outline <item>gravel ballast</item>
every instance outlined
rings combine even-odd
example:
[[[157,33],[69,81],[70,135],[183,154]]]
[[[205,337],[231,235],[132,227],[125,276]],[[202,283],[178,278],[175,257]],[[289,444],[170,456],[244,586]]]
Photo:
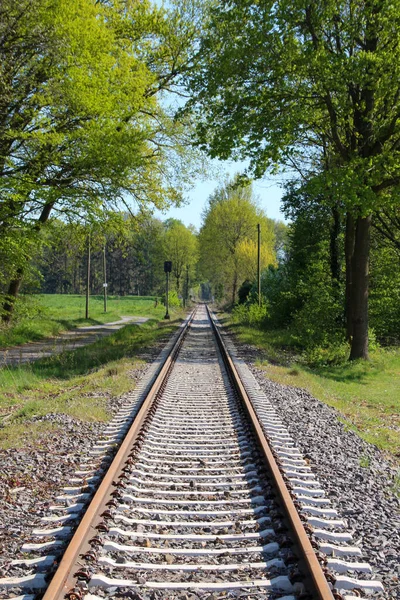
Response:
[[[281,385],[267,379],[264,370],[255,367],[253,362],[258,356],[254,349],[234,341],[240,356],[247,361],[255,377],[285,423],[290,433],[340,514],[346,519],[355,540],[361,544],[364,558],[374,567],[374,577],[383,581],[386,591],[385,598],[392,600],[400,600],[400,501],[393,489],[395,477],[398,471],[376,447],[362,440],[340,421],[341,414],[314,398],[306,390]],[[39,525],[40,519],[45,514],[52,499],[69,480],[83,456],[102,434],[105,424],[83,422],[64,415],[49,415],[32,421],[49,421],[55,429],[41,434],[34,445],[21,449],[0,451],[2,466],[0,474],[0,577],[7,576],[10,560],[18,554],[23,543],[29,540],[32,529]],[[190,598],[213,598],[213,594],[189,594],[185,595],[177,594],[169,597]],[[140,379],[148,367],[141,367],[131,372],[134,380]],[[115,414],[121,406],[122,398],[112,403],[111,413]],[[148,358],[154,358],[160,348],[158,344]],[[59,433],[67,430],[66,436]]]
[[[374,571],[374,577],[384,584],[386,598],[399,600],[400,596],[400,498],[395,494],[394,487],[399,471],[377,447],[364,441],[341,421],[343,417],[339,412],[316,399],[304,389],[282,385],[269,380],[263,370],[255,366],[254,361],[262,355],[253,347],[234,340],[240,358],[246,361],[256,379],[288,429],[296,444],[301,451],[331,500],[332,504],[347,521],[349,530],[362,549],[364,559],[370,563]]]
[[[0,473],[0,577],[7,577],[10,572],[12,560],[20,556],[22,545],[31,539],[33,528],[42,527],[41,518],[48,514],[48,510],[63,486],[68,485],[82,459],[103,435],[108,423],[86,422],[67,415],[50,413],[44,416],[31,418],[25,422],[27,430],[31,424],[42,423],[49,424],[50,428],[39,433],[34,441],[21,448],[12,448],[0,451],[1,468]],[[144,348],[133,360],[133,367],[129,373],[134,389],[137,382],[142,379],[168,340],[164,337],[148,348]],[[118,412],[126,400],[126,395],[119,398],[111,397],[107,399],[107,409],[111,420]],[[134,360],[145,361],[134,364]]]

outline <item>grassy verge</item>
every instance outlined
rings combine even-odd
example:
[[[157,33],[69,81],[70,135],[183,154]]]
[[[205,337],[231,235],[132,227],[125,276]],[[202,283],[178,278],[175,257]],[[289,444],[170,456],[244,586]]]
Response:
[[[103,296],[90,296],[89,319],[85,320],[85,296],[76,295],[48,294],[22,296],[19,302],[15,318],[10,325],[0,325],[0,347],[4,348],[42,339],[56,335],[62,331],[69,330],[79,326],[94,325],[117,321],[123,316],[143,316],[161,319],[165,311],[165,307],[159,303],[155,306],[155,297],[117,296],[109,296],[107,306],[107,313],[104,313]]]
[[[134,388],[133,382],[129,375],[133,368],[140,366],[143,360],[138,358],[139,352],[172,333],[180,321],[180,313],[174,312],[169,323],[154,319],[142,325],[128,325],[110,336],[91,345],[48,358],[42,359],[30,364],[0,369],[0,418],[3,426],[0,430],[0,448],[6,448],[23,446],[37,437],[44,428],[52,426],[44,423],[30,423],[28,429],[24,421],[35,415],[41,416],[51,413],[62,413],[87,421],[105,421],[109,419],[107,408],[109,401]]]
[[[350,363],[345,360],[342,364],[313,367],[301,362],[294,352],[284,346],[284,335],[278,332],[261,331],[251,327],[232,323],[227,318],[226,323],[241,342],[253,345],[261,351],[258,365],[264,370],[267,377],[282,384],[306,389],[315,397],[340,411],[346,424],[357,432],[362,438],[389,453],[400,463],[400,348],[377,349],[372,352],[370,362],[358,361]]]

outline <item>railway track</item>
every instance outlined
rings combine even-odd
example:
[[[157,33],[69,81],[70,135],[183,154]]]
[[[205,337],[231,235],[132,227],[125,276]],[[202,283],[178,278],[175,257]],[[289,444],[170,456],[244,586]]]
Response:
[[[351,535],[340,530],[344,524],[332,509],[306,463],[296,450],[276,415],[271,411],[240,361],[233,361],[205,306],[200,306],[180,334],[166,360],[147,388],[143,385],[133,407],[129,405],[108,429],[108,437],[96,447],[77,477],[84,477],[84,484],[67,486],[53,508],[53,515],[44,519],[46,527],[33,533],[44,541],[25,545],[24,549],[41,555],[14,560],[16,575],[0,582],[0,589],[16,589],[25,600],[33,600],[36,594],[44,595],[44,600],[93,600],[107,596],[137,599],[225,597],[227,593],[240,597],[286,599],[299,597],[326,600],[346,594],[382,593],[382,586],[371,579],[369,565],[359,562],[360,549],[351,544]],[[120,443],[118,452],[102,476],[96,470],[95,460],[116,444]],[[50,583],[49,574],[58,558],[49,551],[63,545],[74,534]]]

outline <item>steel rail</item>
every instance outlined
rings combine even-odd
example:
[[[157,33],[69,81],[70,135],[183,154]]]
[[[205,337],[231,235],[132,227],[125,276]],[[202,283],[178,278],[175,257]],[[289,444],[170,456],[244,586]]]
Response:
[[[150,410],[163,387],[195,314],[194,310],[182,330],[151,387],[121,445],[88,507],[58,566],[42,600],[60,600],[75,587],[74,571],[79,569],[79,556],[92,549],[89,542],[97,532],[96,527],[102,519],[101,514],[108,509],[107,503],[111,501],[117,480],[123,473],[123,469],[132,450],[134,444],[139,435],[143,424]],[[80,596],[77,590],[76,597],[79,600]],[[69,594],[69,598],[73,598],[73,594]]]
[[[243,383],[212,316],[208,305],[206,305],[209,318],[228,373],[239,397],[245,407],[262,454],[267,464],[279,494],[285,512],[296,538],[303,559],[310,575],[315,592],[319,600],[334,600],[334,596],[313,548],[288,489],[283,478],[268,441],[264,433]]]

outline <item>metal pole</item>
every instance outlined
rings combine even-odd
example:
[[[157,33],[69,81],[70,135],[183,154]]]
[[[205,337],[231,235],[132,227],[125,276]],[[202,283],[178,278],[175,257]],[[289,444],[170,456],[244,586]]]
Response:
[[[86,289],[86,301],[85,318],[88,319],[89,317],[89,297],[90,277],[90,273],[91,251],[91,244],[90,233],[89,231],[88,238],[88,245],[87,264],[87,268]]]
[[[103,283],[104,291],[104,313],[108,312],[107,311],[107,286],[106,265],[106,247],[104,244],[103,251],[103,264],[104,284]]]
[[[187,265],[186,278],[186,304],[187,306],[189,295],[189,265]]]
[[[261,283],[260,254],[261,230],[260,225],[261,224],[258,224],[257,227],[258,234],[257,255],[257,272],[258,294],[258,303],[260,307],[261,305]]]
[[[166,313],[164,319],[170,319],[169,310],[169,273],[167,270],[166,275]]]

